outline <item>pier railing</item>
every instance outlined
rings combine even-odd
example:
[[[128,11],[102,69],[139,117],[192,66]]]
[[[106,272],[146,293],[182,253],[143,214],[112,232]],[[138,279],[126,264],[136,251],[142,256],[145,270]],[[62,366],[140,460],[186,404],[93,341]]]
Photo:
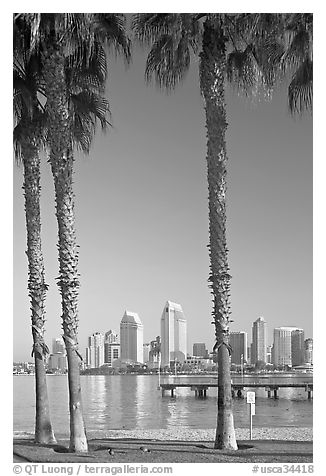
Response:
[[[264,388],[269,399],[273,391],[274,399],[278,399],[278,390],[281,388],[304,388],[308,395],[308,399],[311,399],[313,390],[313,375],[298,375],[294,374],[290,376],[286,375],[280,375],[276,376],[263,374],[264,375],[232,375],[231,383],[232,395],[241,398],[243,397],[243,392],[245,388]],[[179,387],[187,387],[194,391],[196,396],[205,398],[208,387],[218,387],[218,376],[192,375],[184,375],[174,376],[170,375],[161,377],[160,386],[162,390],[162,397],[168,389],[172,396],[174,396],[174,390]]]

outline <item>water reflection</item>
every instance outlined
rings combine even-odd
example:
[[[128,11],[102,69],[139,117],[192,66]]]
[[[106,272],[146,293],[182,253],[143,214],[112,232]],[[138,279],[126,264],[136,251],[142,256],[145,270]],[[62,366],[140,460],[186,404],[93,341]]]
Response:
[[[166,427],[169,429],[178,426],[187,426],[187,422],[189,418],[189,389],[185,388],[179,388],[176,392],[176,398],[170,398],[167,400],[168,404],[167,406],[168,410],[168,415],[166,423]]]
[[[105,402],[107,393],[106,390],[105,380],[105,376],[97,376],[97,378],[93,378],[96,376],[88,376],[87,381],[88,379],[87,391],[86,395],[87,399],[85,403],[83,403],[84,409],[84,415],[86,426],[93,426],[93,423],[96,419],[96,425],[101,429],[105,429],[106,415],[106,407]],[[84,401],[84,394],[83,399]]]
[[[117,375],[115,376],[81,376],[82,394],[85,422],[88,430],[135,429],[171,428],[178,426],[185,426],[191,428],[215,428],[217,414],[217,388],[208,388],[207,399],[198,399],[189,388],[177,388],[175,398],[171,398],[168,391],[163,399],[157,387],[157,376],[135,375]],[[254,426],[312,426],[312,400],[308,401],[305,389],[279,389],[279,399],[268,398],[264,388],[255,388],[256,398],[256,416],[254,416]],[[14,377],[14,430],[33,431],[35,415],[34,388],[34,377]],[[55,433],[69,433],[69,416],[67,376],[48,376],[48,387],[52,419]],[[249,418],[247,400],[235,398],[233,403],[235,427],[247,427]]]

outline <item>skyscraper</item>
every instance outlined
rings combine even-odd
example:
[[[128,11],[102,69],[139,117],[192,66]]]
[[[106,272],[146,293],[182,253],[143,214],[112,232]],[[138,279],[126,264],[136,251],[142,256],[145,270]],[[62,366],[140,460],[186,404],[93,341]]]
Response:
[[[157,366],[160,362],[161,346],[161,340],[160,336],[157,336],[156,339],[150,342],[149,361],[152,364],[157,364]]]
[[[273,364],[278,367],[284,367],[285,365],[292,366],[292,332],[298,330],[296,327],[284,326],[283,327],[275,328],[274,331],[273,357]]]
[[[305,351],[304,353],[305,359],[305,363],[313,364],[313,339],[311,338],[307,338],[304,342]]]
[[[187,355],[187,323],[181,305],[167,300],[161,318],[161,365],[164,367],[169,366],[171,361],[185,362]]]
[[[65,354],[66,352],[65,345],[62,337],[58,337],[60,338],[53,338],[52,341],[52,353],[55,354],[62,353],[60,354]]]
[[[97,332],[88,338],[88,347],[86,350],[86,366],[90,368],[98,368],[104,364],[104,336],[101,332]]]
[[[291,350],[292,366],[299,366],[303,364],[305,360],[304,350],[304,330],[302,329],[294,329],[296,330],[292,331],[291,338]]]
[[[145,363],[149,362],[149,355],[151,348],[151,347],[150,343],[144,343],[143,346],[143,362]]]
[[[104,340],[104,363],[108,364],[110,368],[111,367],[114,360],[116,360],[120,358],[120,348],[119,337],[117,333],[111,330],[109,330],[109,331],[105,333]]]
[[[120,333],[121,355],[121,360],[125,362],[127,361],[143,363],[143,326],[138,314],[126,310],[120,324]]]
[[[105,343],[111,344],[115,343],[119,343],[119,338],[118,334],[110,329],[109,331],[105,333],[104,339]]]
[[[206,347],[205,343],[194,343],[193,346],[193,356],[199,357],[203,357],[202,358],[206,357],[207,353]]]
[[[118,343],[105,343],[104,346],[104,358],[105,362],[109,367],[113,367],[114,362],[120,359],[120,344]]]
[[[253,324],[252,331],[252,335],[251,358],[251,364],[255,365],[258,361],[267,362],[267,326],[265,321],[263,317],[259,317]]]
[[[232,348],[231,359],[231,363],[238,365],[242,364],[248,360],[247,355],[247,333],[243,331],[238,332],[230,332],[229,343]]]
[[[67,362],[65,345],[62,337],[52,339],[52,352],[49,357],[48,362],[48,369],[52,371],[56,371],[65,372],[67,368]]]

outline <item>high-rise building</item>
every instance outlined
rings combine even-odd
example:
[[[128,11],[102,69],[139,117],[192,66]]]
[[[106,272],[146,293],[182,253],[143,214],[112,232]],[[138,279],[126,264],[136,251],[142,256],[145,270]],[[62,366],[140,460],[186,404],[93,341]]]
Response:
[[[86,350],[86,366],[89,368],[98,368],[104,364],[104,336],[101,332],[97,332],[88,338],[88,347]]]
[[[277,367],[292,366],[292,332],[298,330],[296,327],[284,326],[282,327],[274,328],[273,360],[273,364]]]
[[[251,353],[252,343],[251,345],[247,347],[247,363],[250,364],[251,364]]]
[[[121,355],[121,359],[124,363],[126,361],[143,363],[143,326],[138,314],[126,310],[120,324],[120,333]]]
[[[104,363],[108,364],[109,368],[113,366],[115,361],[119,359],[120,359],[120,344],[118,343],[111,343],[105,342],[104,345]]]
[[[55,354],[59,354],[57,353],[64,354],[66,353],[65,345],[62,337],[58,337],[60,338],[56,338],[52,339],[52,353]]]
[[[151,347],[150,343],[144,343],[143,346],[143,362],[145,363],[149,362],[149,355],[151,348]]]
[[[207,353],[207,351],[205,343],[194,343],[193,346],[193,356],[198,357],[202,357],[202,358],[206,357]]]
[[[48,359],[48,368],[50,371],[61,372],[65,372],[67,369],[67,362],[65,345],[62,337],[52,339],[52,352]]]
[[[104,340],[104,342],[110,344],[119,343],[119,338],[118,334],[110,329],[109,331],[105,333]]]
[[[108,364],[110,368],[111,367],[114,360],[116,360],[120,358],[120,348],[119,337],[117,333],[111,330],[110,330],[104,334],[104,363]]]
[[[183,363],[187,357],[187,323],[181,305],[167,300],[161,318],[161,364],[163,367],[170,366],[171,361],[176,361]]]
[[[304,345],[305,350],[304,353],[304,359],[305,363],[313,364],[313,339],[311,338],[307,338],[306,340],[305,338]]]
[[[305,360],[304,350],[304,330],[302,329],[297,329],[293,331],[292,330],[291,339],[291,352],[292,366],[299,366],[303,364]]]
[[[232,349],[231,358],[231,362],[237,365],[241,365],[248,361],[247,354],[247,333],[243,331],[238,332],[230,332],[229,339],[229,343]]]
[[[52,371],[59,372],[65,372],[67,369],[67,359],[65,354],[61,353],[50,354],[48,361],[48,369]]]
[[[267,362],[267,326],[266,322],[263,317],[259,317],[253,324],[252,331],[251,359],[251,364],[255,365],[258,361]]]
[[[149,361],[151,364],[155,364],[158,365],[160,361],[161,347],[161,341],[160,336],[157,336],[156,339],[150,342]]]

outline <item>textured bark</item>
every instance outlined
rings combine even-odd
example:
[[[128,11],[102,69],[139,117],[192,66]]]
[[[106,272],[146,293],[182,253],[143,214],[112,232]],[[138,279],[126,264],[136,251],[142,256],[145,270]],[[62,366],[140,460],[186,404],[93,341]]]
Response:
[[[50,152],[50,161],[55,187],[56,214],[58,226],[59,273],[58,284],[61,293],[62,311],[62,325],[67,354],[68,366],[69,399],[70,417],[70,451],[87,452],[88,448],[82,412],[78,346],[77,340],[78,330],[78,293],[79,289],[78,260],[78,246],[76,242],[74,205],[73,182],[73,158],[71,144],[71,122],[69,114],[64,68],[64,58],[60,51],[53,47],[47,50],[44,67],[46,85],[47,105],[50,123],[48,141]]]
[[[45,365],[44,360],[47,352],[47,348],[44,341],[45,307],[45,301],[47,286],[45,282],[43,256],[42,252],[41,239],[40,200],[40,161],[38,148],[33,142],[32,138],[35,131],[28,132],[28,124],[25,125],[26,140],[21,143],[24,169],[24,183],[25,209],[27,236],[27,251],[29,275],[28,286],[30,300],[31,304],[32,320],[33,351],[35,363],[36,410],[35,431],[35,442],[48,444],[56,442],[51,423],[47,387]]]
[[[226,238],[226,167],[227,161],[225,137],[227,126],[224,93],[226,58],[226,49],[221,27],[206,20],[204,25],[203,42],[203,48],[200,57],[200,86],[205,105],[207,138],[207,170],[209,197],[209,243],[210,269],[209,283],[213,296],[214,307],[213,313],[216,341],[215,349],[218,353],[218,412],[215,448],[226,449],[237,449],[232,412],[231,383],[228,340],[229,332],[230,302],[229,304],[230,279]]]

